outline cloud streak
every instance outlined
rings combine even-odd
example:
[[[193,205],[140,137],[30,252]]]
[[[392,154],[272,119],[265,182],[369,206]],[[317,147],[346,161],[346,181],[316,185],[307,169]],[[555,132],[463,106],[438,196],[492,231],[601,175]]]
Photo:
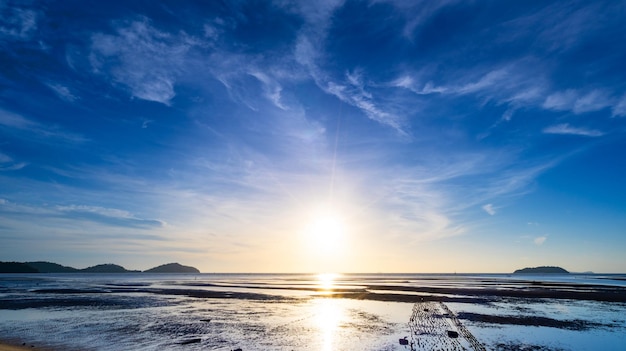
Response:
[[[592,137],[599,137],[604,135],[604,133],[598,130],[570,126],[567,122],[566,123],[560,124],[550,126],[543,129],[543,133],[551,134],[574,135]]]
[[[538,246],[542,246],[545,242],[547,240],[547,236],[540,236],[533,239],[533,243]]]
[[[483,205],[482,208],[486,213],[492,216],[496,214],[496,211],[492,204],[485,204],[487,205]]]
[[[30,137],[34,136],[43,140],[59,140],[72,143],[81,143],[87,141],[83,136],[66,131],[58,127],[44,124],[15,113],[0,108],[0,128],[4,128],[10,130],[22,132],[26,133]]]

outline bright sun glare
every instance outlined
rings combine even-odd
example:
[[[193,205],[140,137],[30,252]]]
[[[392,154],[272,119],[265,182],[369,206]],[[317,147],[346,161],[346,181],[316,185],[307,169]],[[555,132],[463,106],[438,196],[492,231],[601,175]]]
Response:
[[[345,223],[339,215],[331,211],[320,211],[312,217],[307,229],[306,233],[309,243],[313,245],[312,249],[313,249],[319,254],[334,254],[341,250],[346,233]]]

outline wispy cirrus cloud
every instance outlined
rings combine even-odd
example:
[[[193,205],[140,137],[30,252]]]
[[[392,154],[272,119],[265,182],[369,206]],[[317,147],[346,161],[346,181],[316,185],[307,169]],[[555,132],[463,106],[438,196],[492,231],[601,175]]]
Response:
[[[579,127],[575,127],[571,126],[567,123],[558,124],[550,126],[543,129],[543,133],[550,134],[554,134],[575,135],[591,137],[598,137],[604,135],[604,133],[598,130]]]
[[[0,214],[5,213],[10,213],[16,218],[27,218],[26,223],[30,217],[37,216],[39,222],[44,223],[61,219],[75,221],[88,221],[96,224],[100,226],[107,226],[133,228],[160,228],[166,225],[164,221],[153,219],[146,219],[138,217],[128,211],[114,208],[108,208],[99,206],[83,205],[58,205],[52,206],[47,204],[39,206],[30,204],[22,204],[9,201],[5,199],[0,199]]]
[[[621,97],[621,98],[613,107],[612,112],[612,116],[615,117],[622,117],[626,116],[626,94]]]
[[[46,84],[54,93],[62,99],[69,102],[73,102],[77,100],[78,98],[67,86],[57,83],[50,83]]]
[[[280,84],[275,80],[270,77],[266,74],[262,72],[258,71],[254,71],[249,73],[251,75],[256,78],[263,83],[264,91],[266,97],[277,107],[284,110],[288,109],[281,100],[281,94],[282,88]]]
[[[445,63],[429,68],[427,62],[420,62],[417,66],[406,62],[391,85],[408,89],[419,95],[438,94],[448,97],[456,95],[474,96],[484,103],[489,101],[507,107],[501,119],[508,122],[520,108],[538,108],[554,111],[571,111],[576,114],[612,109],[613,117],[625,114],[617,96],[623,96],[623,85],[601,81],[601,75],[591,80],[587,77],[583,86],[589,86],[594,88],[581,88],[581,83],[572,82],[569,88],[563,87],[559,77],[563,74],[560,67],[553,64],[553,60],[569,61],[563,55],[584,45],[617,35],[626,29],[619,14],[624,10],[623,4],[611,3],[570,2],[566,4],[549,4],[532,9],[516,18],[504,17],[485,28],[480,24],[472,24],[473,37],[460,47],[456,55],[437,57],[443,62],[461,60],[464,56],[478,50],[471,41],[481,42],[481,51],[512,49],[516,53],[484,67],[479,64],[467,64],[462,61],[454,63]],[[455,7],[453,2],[443,2],[433,5],[418,2],[409,4],[401,1],[388,1],[400,10],[412,9],[410,13],[417,26],[407,25],[413,35],[418,38],[422,27],[430,25],[428,21],[439,15],[443,17],[455,14],[446,11]],[[614,64],[613,58],[596,66],[593,58],[589,61],[587,69],[600,72]],[[515,43],[529,43],[527,49],[521,52]],[[545,57],[546,52],[551,52],[550,57]],[[462,37],[462,32],[455,35]]]
[[[568,3],[551,3],[527,14],[505,22],[501,24],[501,35],[498,40],[515,41],[523,40],[525,36],[532,36],[534,45],[539,49],[551,52],[569,51],[584,42],[603,28],[612,28],[606,25],[607,22],[620,22],[619,12],[623,10],[623,4],[614,3],[610,4],[579,1]],[[532,27],[532,31],[527,30]]]
[[[27,166],[28,164],[24,162],[19,162],[21,163],[4,164],[0,164],[0,171],[14,171],[19,170]]]
[[[14,171],[19,170],[27,166],[28,164],[24,162],[15,162],[12,157],[9,156],[1,152],[0,153],[0,171]]]
[[[40,16],[38,12],[32,9],[18,6],[14,6],[14,4],[8,4],[3,1],[0,4],[0,41],[7,41],[18,40],[22,41],[30,39],[37,28],[38,20]]]
[[[200,43],[183,32],[174,34],[161,31],[152,26],[150,20],[142,18],[129,22],[118,22],[114,23],[115,34],[96,33],[92,37],[90,60],[93,70],[97,73],[108,75],[113,82],[128,88],[133,96],[140,99],[157,102],[169,105],[176,94],[174,88],[177,78],[185,68],[186,56],[190,49]]]
[[[3,128],[20,131],[29,134],[29,136],[36,136],[42,139],[54,139],[68,142],[77,143],[85,142],[86,140],[83,136],[66,131],[58,127],[44,124],[15,113],[0,108],[0,128]]]
[[[344,72],[343,77],[334,77],[332,73],[324,70],[325,60],[323,49],[328,30],[332,23],[332,13],[343,5],[344,1],[328,1],[311,5],[300,4],[297,10],[307,21],[300,30],[293,50],[293,54],[296,61],[305,68],[317,86],[325,92],[335,96],[342,101],[359,109],[370,119],[397,130],[401,135],[406,135],[402,118],[379,102],[374,94],[366,91],[366,85],[362,79],[362,72]]]
[[[619,101],[609,96],[606,92],[599,90],[593,90],[586,93],[581,93],[579,90],[569,89],[568,90],[556,92],[547,97],[542,106],[547,109],[562,111],[571,111],[576,114],[597,111],[616,105]]]
[[[108,225],[137,228],[146,228],[163,227],[166,223],[160,220],[139,218],[127,211],[114,208],[107,208],[99,206],[77,205],[61,205],[54,208],[59,211],[59,212],[71,218],[84,219]]]
[[[482,206],[482,209],[488,214],[492,216],[496,214],[496,211],[493,205],[491,204],[486,204]]]
[[[547,240],[547,236],[544,235],[544,236],[535,237],[533,240],[533,243],[538,246],[539,246],[543,245],[546,241]]]

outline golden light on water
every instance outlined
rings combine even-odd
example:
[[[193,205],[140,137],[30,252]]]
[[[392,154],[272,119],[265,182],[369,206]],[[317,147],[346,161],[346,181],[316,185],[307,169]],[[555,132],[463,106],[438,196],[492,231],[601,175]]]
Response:
[[[335,281],[339,276],[338,274],[334,273],[322,273],[317,275],[318,281],[318,286],[323,290],[328,290],[326,291],[332,290],[335,286]]]
[[[316,299],[314,308],[315,318],[314,316],[315,325],[320,331],[321,351],[327,351],[334,350],[338,341],[340,325],[345,317],[344,314],[343,307],[334,299],[326,298]]]

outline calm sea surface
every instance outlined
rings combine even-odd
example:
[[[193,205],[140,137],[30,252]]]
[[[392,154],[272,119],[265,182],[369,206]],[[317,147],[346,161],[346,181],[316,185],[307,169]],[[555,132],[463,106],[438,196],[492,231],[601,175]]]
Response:
[[[619,275],[510,275],[484,274],[463,275],[411,274],[354,274],[332,275],[288,274],[0,274],[0,339],[62,350],[249,350],[410,350],[411,345],[400,345],[399,338],[417,338],[410,324],[414,306],[425,301],[445,305],[487,350],[626,350],[626,277]]]

